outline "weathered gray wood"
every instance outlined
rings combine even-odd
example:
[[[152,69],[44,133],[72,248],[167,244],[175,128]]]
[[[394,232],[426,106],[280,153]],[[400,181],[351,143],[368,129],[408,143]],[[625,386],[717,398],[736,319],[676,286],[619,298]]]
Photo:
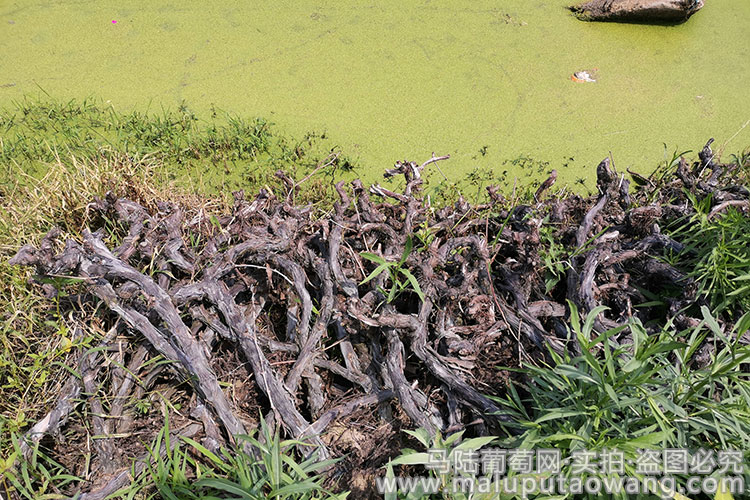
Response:
[[[570,7],[582,19],[594,21],[626,21],[649,22],[681,22],[686,20],[693,14],[703,7],[703,0],[592,0],[585,3]]]

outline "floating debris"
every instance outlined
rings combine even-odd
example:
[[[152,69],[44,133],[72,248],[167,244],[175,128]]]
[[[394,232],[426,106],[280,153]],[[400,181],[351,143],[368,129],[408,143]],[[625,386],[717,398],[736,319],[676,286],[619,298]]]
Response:
[[[596,73],[597,69],[596,68],[592,70],[584,70],[576,72],[571,75],[571,80],[578,83],[596,83]]]

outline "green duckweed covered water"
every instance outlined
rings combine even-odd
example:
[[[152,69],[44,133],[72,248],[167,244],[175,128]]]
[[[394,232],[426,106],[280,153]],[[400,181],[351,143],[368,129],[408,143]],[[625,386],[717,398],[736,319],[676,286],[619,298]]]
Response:
[[[175,109],[184,101],[200,116],[208,116],[215,107],[244,117],[265,116],[291,137],[322,131],[362,167],[358,173],[374,181],[383,167],[400,158],[425,159],[433,152],[454,156],[441,167],[449,177],[458,178],[478,167],[509,171],[513,177],[556,167],[566,182],[593,178],[593,166],[611,151],[618,167],[651,170],[663,157],[664,149],[697,149],[712,135],[727,154],[744,149],[750,140],[750,96],[750,0],[706,0],[706,7],[681,26],[633,25],[579,22],[565,8],[566,0],[425,1],[333,2],[308,1],[240,2],[64,1],[0,1],[0,107],[8,107],[24,96],[49,96],[61,100],[94,96],[119,111]],[[569,77],[574,71],[597,68],[597,83],[573,83]]]

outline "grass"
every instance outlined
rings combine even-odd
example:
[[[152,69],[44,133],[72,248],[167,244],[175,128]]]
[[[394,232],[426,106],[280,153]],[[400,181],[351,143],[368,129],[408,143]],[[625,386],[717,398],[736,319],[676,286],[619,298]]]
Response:
[[[508,427],[509,437],[462,440],[461,433],[447,437],[429,436],[423,429],[412,433],[426,449],[443,451],[422,452],[406,450],[388,465],[388,476],[394,477],[393,466],[428,466],[428,476],[436,479],[445,492],[423,497],[418,488],[411,494],[404,493],[397,498],[486,499],[498,497],[491,494],[470,496],[450,492],[450,480],[456,475],[435,469],[437,455],[453,464],[452,458],[460,451],[477,450],[493,442],[503,448],[526,450],[557,449],[563,458],[585,452],[600,453],[615,450],[623,453],[625,475],[642,479],[635,463],[640,449],[741,450],[746,461],[750,456],[750,347],[737,340],[750,329],[750,313],[745,313],[732,332],[723,332],[707,308],[703,308],[703,322],[690,330],[676,331],[671,325],[652,335],[636,320],[592,339],[594,319],[604,308],[593,309],[583,324],[579,323],[575,305],[569,304],[572,311],[571,332],[584,354],[578,357],[552,355],[554,363],[547,365],[525,367],[526,382],[517,388],[511,384],[507,398],[497,400],[518,425]],[[696,365],[697,348],[711,336],[715,350],[707,366]],[[619,345],[611,343],[611,337],[627,328],[632,332],[631,341]],[[562,462],[562,476],[570,479],[576,476],[574,462]],[[603,479],[609,476],[601,472],[587,472],[584,479],[593,475]],[[677,474],[677,486],[686,486],[686,476]],[[510,472],[508,476],[529,477],[533,476]],[[574,498],[570,493],[555,498]],[[744,474],[745,485],[750,478],[746,470]],[[515,494],[500,498],[519,498]]]
[[[351,171],[355,165],[326,139],[325,134],[311,132],[300,140],[293,140],[279,133],[271,123],[261,118],[248,120],[214,109],[209,120],[200,119],[184,104],[175,111],[164,110],[160,113],[118,112],[110,105],[91,100],[61,102],[51,101],[22,100],[9,109],[0,110],[0,185],[11,181],[18,170],[40,178],[47,172],[49,164],[72,156],[84,160],[110,159],[114,156],[140,160],[149,157],[158,161],[160,174],[191,189],[197,184],[201,192],[208,193],[246,189],[253,191],[267,183],[275,183],[273,173],[282,166],[292,177],[300,178],[334,151],[339,152],[330,171]]]
[[[261,500],[265,499],[282,500],[344,500],[348,493],[332,494],[323,485],[324,477],[322,471],[334,464],[334,460],[318,461],[314,455],[300,460],[296,447],[307,448],[307,443],[291,440],[281,440],[278,431],[272,430],[261,417],[260,435],[237,436],[241,444],[248,445],[244,450],[236,451],[223,450],[214,453],[190,438],[180,437],[170,443],[168,420],[165,416],[165,424],[153,443],[148,449],[151,459],[146,471],[130,485],[117,493],[114,498],[130,499],[139,498],[163,498],[175,500],[190,500],[224,498],[237,498],[245,500]]]
[[[689,199],[696,210],[696,214],[679,222],[670,234],[687,245],[684,251],[672,258],[698,282],[698,295],[707,301],[714,312],[730,314],[734,311],[750,311],[750,220],[740,210],[730,207],[722,214],[711,214],[712,197],[708,196],[702,200],[697,200],[692,194]]]
[[[31,500],[64,498],[59,489],[81,480],[67,473],[64,467],[43,453],[39,446],[35,446],[32,451],[31,458],[27,461],[19,460],[21,452],[15,432],[13,435],[13,451],[8,457],[0,462],[0,489],[7,499],[13,498],[10,493],[14,493],[16,497]]]
[[[574,305],[569,304],[573,312],[571,329],[581,348],[582,356],[573,358],[554,355],[554,366],[532,366],[525,368],[531,382],[524,387],[528,396],[522,397],[514,390],[503,402],[512,416],[522,423],[522,435],[511,442],[520,446],[560,447],[568,450],[618,448],[631,452],[645,445],[669,448],[718,448],[750,449],[750,377],[747,369],[750,362],[750,346],[740,343],[739,338],[750,329],[750,313],[745,314],[732,332],[723,332],[707,308],[703,308],[703,321],[691,330],[677,331],[669,325],[655,334],[649,334],[639,321],[631,320],[627,325],[608,331],[591,341],[594,319],[604,308],[598,308],[591,312],[583,325],[579,324]],[[697,350],[707,338],[712,338],[715,349],[706,367],[696,360]],[[628,327],[633,338],[621,345],[613,344],[610,339]]]
[[[279,433],[270,428],[262,418],[259,435],[236,436],[243,448],[236,450],[221,449],[215,453],[188,437],[171,435],[168,416],[165,411],[165,423],[147,450],[149,458],[145,470],[128,485],[107,498],[127,500],[159,498],[173,500],[189,500],[231,498],[246,500],[345,500],[349,494],[345,492],[334,494],[324,487],[324,471],[336,462],[332,460],[319,461],[314,453],[302,459],[297,448],[305,449],[310,445],[301,441],[280,439]],[[64,487],[81,483],[81,479],[66,473],[64,467],[40,451],[39,446],[35,447],[29,461],[18,461],[18,468],[11,467],[21,453],[17,440],[14,440],[14,452],[0,466],[0,473],[4,473],[0,488],[5,494],[15,493],[18,497],[30,500],[68,498],[60,492]]]

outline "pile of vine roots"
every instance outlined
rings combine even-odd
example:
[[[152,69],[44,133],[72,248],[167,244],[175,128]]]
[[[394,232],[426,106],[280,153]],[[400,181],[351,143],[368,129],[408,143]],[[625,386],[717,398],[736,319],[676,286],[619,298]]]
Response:
[[[443,433],[469,428],[472,434],[500,433],[509,423],[500,406],[488,395],[502,395],[507,377],[499,375],[498,365],[519,366],[519,360],[542,359],[550,350],[576,352],[577,343],[568,340],[569,299],[583,317],[601,304],[610,308],[597,317],[594,330],[602,332],[636,317],[657,329],[669,319],[680,328],[695,324],[696,286],[688,276],[659,259],[666,248],[681,252],[683,245],[660,232],[660,226],[694,213],[686,193],[713,199],[712,218],[730,206],[747,209],[750,191],[730,182],[733,167],[715,162],[709,142],[691,166],[683,159],[669,180],[630,174],[638,184],[635,188],[605,160],[597,167],[598,194],[587,198],[548,196],[555,173],[538,190],[533,204],[510,206],[496,187],[488,187],[489,202],[475,207],[461,199],[447,208],[433,209],[421,193],[422,171],[433,163],[398,162],[386,176],[404,176],[404,188],[397,193],[377,185],[366,189],[360,181],[335,186],[339,199],[327,217],[313,217],[312,209],[293,205],[295,182],[280,173],[290,192],[283,200],[262,189],[252,200],[237,191],[231,213],[218,218],[164,200],[148,210],[134,201],[108,196],[90,203],[92,228],[83,231],[82,241],[59,241],[60,230],[52,229],[38,248],[24,246],[10,262],[36,268],[35,284],[63,310],[97,310],[87,317],[105,332],[97,349],[82,350],[55,407],[27,433],[26,453],[39,441],[58,459],[87,481],[82,499],[102,498],[129,482],[131,473],[144,470],[145,447],[164,424],[166,413],[174,435],[191,436],[211,450],[238,445],[236,436],[253,432],[262,416],[286,435],[314,443],[320,458],[348,455],[337,467],[340,477],[352,478],[352,471],[397,453],[388,443],[400,428],[422,427]],[[569,252],[568,269],[551,291],[546,292],[540,228],[543,220]],[[650,301],[639,290],[666,295],[670,307],[633,307]],[[379,264],[365,252],[389,262],[374,273]],[[612,339],[626,342],[627,328]],[[358,488],[354,479],[345,488]]]

